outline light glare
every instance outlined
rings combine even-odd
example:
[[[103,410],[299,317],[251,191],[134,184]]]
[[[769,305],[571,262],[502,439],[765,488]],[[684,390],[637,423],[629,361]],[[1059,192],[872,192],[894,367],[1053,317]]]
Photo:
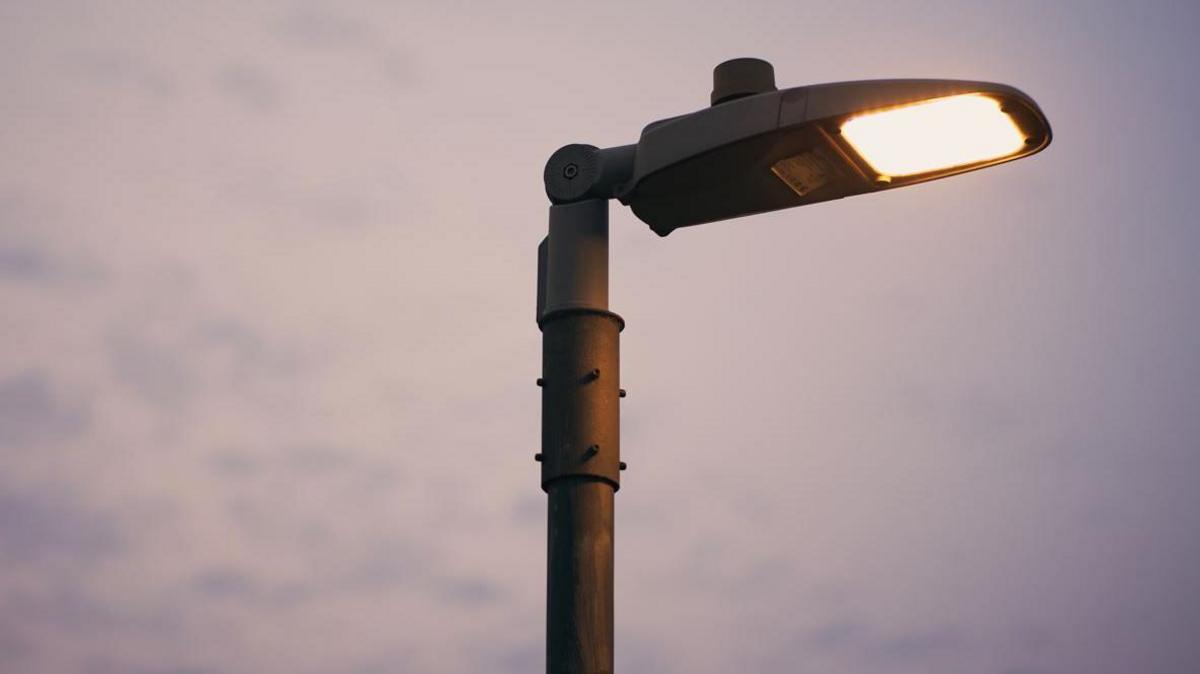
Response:
[[[848,120],[841,125],[841,134],[862,158],[882,177],[914,175],[1009,156],[1021,150],[1025,143],[1025,137],[1010,116],[1003,111],[996,99],[978,94],[964,94],[931,100],[903,107],[869,113]]]

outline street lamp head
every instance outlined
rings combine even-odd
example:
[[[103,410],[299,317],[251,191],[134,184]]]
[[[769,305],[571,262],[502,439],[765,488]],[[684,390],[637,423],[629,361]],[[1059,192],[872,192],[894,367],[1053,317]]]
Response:
[[[713,107],[648,124],[635,147],[618,148],[633,155],[632,171],[613,193],[657,233],[664,236],[677,228],[900,187],[990,166],[1037,153],[1051,142],[1048,120],[1030,97],[1015,88],[995,83],[948,80],[880,80],[835,83],[776,90],[771,65],[756,59],[739,59],[719,65],[714,72]]]

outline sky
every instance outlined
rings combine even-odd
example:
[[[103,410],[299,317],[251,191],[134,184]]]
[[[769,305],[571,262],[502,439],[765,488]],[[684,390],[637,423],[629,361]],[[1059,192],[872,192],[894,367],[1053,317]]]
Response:
[[[959,78],[1010,83],[1036,98],[1055,129],[1052,146],[1030,159],[919,186],[655,235],[620,204],[612,208],[611,307],[628,321],[622,339],[623,486],[616,498],[616,669],[664,674],[758,671],[807,673],[1186,674],[1200,669],[1200,286],[1195,64],[1200,62],[1200,7],[1190,2],[346,2],[1,1],[0,15],[0,671],[38,674],[513,673],[543,670],[545,503],[538,472],[540,336],[534,323],[536,246],[547,226],[541,167],[561,144],[628,145],[647,123],[707,106],[713,65],[747,55],[773,61],[780,86],[887,77]]]

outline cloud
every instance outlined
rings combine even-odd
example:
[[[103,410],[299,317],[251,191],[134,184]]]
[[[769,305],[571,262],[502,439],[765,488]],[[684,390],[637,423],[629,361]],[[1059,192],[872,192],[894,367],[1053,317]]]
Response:
[[[83,282],[93,285],[101,278],[101,272],[97,265],[89,261],[69,260],[54,256],[43,250],[29,245],[10,244],[0,246],[0,281],[7,281],[18,284],[47,286]]]
[[[384,53],[380,56],[379,65],[386,80],[398,88],[410,88],[417,84],[418,72],[415,60],[409,53],[392,50]]]
[[[401,652],[387,655],[371,657],[351,664],[347,670],[348,674],[394,674],[412,671],[410,658]]]
[[[46,256],[37,251],[26,248],[0,248],[0,278],[22,280],[41,280],[48,276],[50,266]]]
[[[365,550],[359,553],[347,572],[336,579],[337,586],[349,591],[379,590],[410,583],[420,578],[427,572],[428,564],[427,553],[419,544],[393,536],[373,543]]]
[[[229,448],[214,451],[208,459],[209,466],[215,474],[235,478],[246,478],[258,476],[291,479],[303,479],[371,477],[379,475],[380,467],[372,465],[364,465],[355,451],[348,448],[314,444],[284,445],[271,452]]]
[[[36,566],[83,568],[125,549],[125,537],[116,519],[83,506],[63,487],[48,485],[18,488],[0,483],[0,537],[3,541],[0,556],[6,563]]]
[[[259,588],[257,583],[250,579],[248,575],[229,569],[210,569],[195,576],[191,583],[191,588],[203,595],[214,598],[240,597],[240,598],[259,596]]]
[[[87,674],[222,674],[225,670],[208,666],[188,665],[158,665],[142,666],[120,661],[110,657],[94,657],[85,661],[83,671]]]
[[[480,664],[481,668],[497,667],[498,671],[514,674],[522,674],[544,670],[545,658],[545,647],[541,642],[536,641],[513,647],[498,653],[489,653],[486,657],[482,658]],[[641,670],[628,670],[632,671],[643,671]]]
[[[276,108],[281,104],[283,97],[282,86],[264,70],[247,64],[232,64],[219,69],[216,78],[217,88],[230,99],[248,108],[263,112]]]
[[[101,266],[88,259],[68,258],[63,255],[55,255],[34,246],[12,245],[8,246],[0,245],[0,282],[9,282],[15,287],[38,288],[75,288],[84,287],[93,288],[105,278]]]
[[[221,670],[215,668],[207,667],[185,666],[181,667],[173,666],[169,666],[164,668],[152,668],[140,670],[140,674],[221,674]]]
[[[194,575],[189,583],[190,589],[201,596],[211,600],[230,601],[277,606],[294,604],[311,596],[311,590],[303,584],[291,582],[273,583],[266,583],[243,571],[224,567],[208,568]]]
[[[965,645],[964,639],[952,630],[932,631],[934,632],[909,633],[880,640],[868,648],[869,654],[879,660],[890,662],[924,662],[940,656],[961,651]]]
[[[309,49],[328,49],[341,48],[363,42],[370,33],[366,24],[347,16],[329,11],[323,8],[308,7],[293,11],[277,23],[276,32],[290,42]]]
[[[33,641],[26,633],[29,628],[16,619],[8,617],[0,617],[0,665],[7,671],[19,671],[17,663],[25,662],[37,654],[37,649],[34,645]]]
[[[170,73],[160,66],[131,52],[107,49],[72,51],[65,59],[66,70],[74,76],[97,86],[113,89],[131,91],[151,98],[166,99],[173,97],[177,87],[175,79]]]
[[[620,645],[615,654],[615,670],[625,672],[637,672],[641,674],[669,674],[677,670],[669,665],[669,661],[662,645],[642,635],[625,633],[617,635],[616,640]],[[535,671],[537,667],[531,667],[520,671]]]
[[[157,407],[173,409],[182,407],[191,399],[197,386],[197,380],[182,352],[170,344],[133,334],[117,334],[110,339],[108,345],[108,361],[119,383],[147,402]]]
[[[269,342],[256,330],[239,321],[220,318],[209,318],[201,321],[181,338],[180,348],[186,351],[203,353],[221,363],[221,369],[231,381],[241,384],[254,377],[266,377],[283,376],[295,373],[299,365],[298,357],[278,344]]]
[[[242,186],[229,190],[232,199],[261,213],[261,220],[294,232],[301,228],[305,231],[317,231],[321,228],[353,230],[381,224],[380,209],[377,201],[369,197],[330,190],[326,187],[303,188],[291,187],[284,189],[258,184],[251,191],[244,191]]]
[[[310,224],[340,227],[358,227],[370,225],[377,220],[374,207],[368,199],[358,196],[347,194],[343,195],[318,195],[304,198],[301,207],[301,216]]]
[[[284,459],[288,467],[299,472],[326,474],[331,471],[346,467],[351,461],[351,454],[348,450],[316,445],[302,445],[284,449]]]
[[[209,459],[208,463],[213,472],[220,476],[231,478],[245,478],[258,474],[261,467],[260,461],[249,452],[229,450],[221,450],[213,454]]]
[[[819,649],[838,649],[854,643],[863,638],[863,628],[859,623],[844,620],[828,623],[815,630],[809,635],[808,642]]]
[[[47,583],[37,586],[8,588],[3,597],[5,609],[19,615],[30,624],[38,626],[44,633],[48,627],[53,633],[69,635],[73,637],[85,637],[123,631],[163,634],[175,631],[179,626],[178,614],[172,610],[144,610],[139,607],[100,599],[94,592],[73,578],[65,577],[53,583]]]
[[[81,403],[64,398],[55,389],[46,375],[36,372],[25,372],[0,380],[0,447],[29,448],[59,442],[78,435],[87,425],[87,411]]]
[[[523,494],[512,501],[511,512],[513,523],[522,527],[527,527],[545,523],[546,517],[546,498],[536,494]]]
[[[958,632],[948,629],[921,631],[905,631],[889,634],[862,621],[843,619],[829,622],[811,631],[803,641],[812,648],[851,661],[865,661],[898,665],[909,663],[927,663],[946,655],[960,652],[966,647],[966,641]]]
[[[489,580],[478,578],[457,578],[445,580],[441,584],[439,595],[445,600],[456,604],[475,605],[486,604],[495,602],[500,594],[498,586]]]
[[[171,298],[173,302],[170,309],[152,319],[144,317],[141,322],[123,323],[111,334],[105,344],[108,364],[118,383],[127,391],[158,410],[174,412],[185,409],[207,392],[218,390],[230,395],[249,397],[260,391],[255,385],[289,377],[297,371],[300,362],[288,349],[269,343],[250,327],[238,321],[208,317],[203,308],[190,305],[178,298]]]

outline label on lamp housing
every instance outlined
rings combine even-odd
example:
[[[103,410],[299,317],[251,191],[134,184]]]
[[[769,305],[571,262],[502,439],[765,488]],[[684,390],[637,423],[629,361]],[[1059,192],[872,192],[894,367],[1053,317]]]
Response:
[[[831,164],[815,150],[780,160],[771,166],[771,171],[793,190],[798,195],[803,197],[825,184],[836,175]]]

